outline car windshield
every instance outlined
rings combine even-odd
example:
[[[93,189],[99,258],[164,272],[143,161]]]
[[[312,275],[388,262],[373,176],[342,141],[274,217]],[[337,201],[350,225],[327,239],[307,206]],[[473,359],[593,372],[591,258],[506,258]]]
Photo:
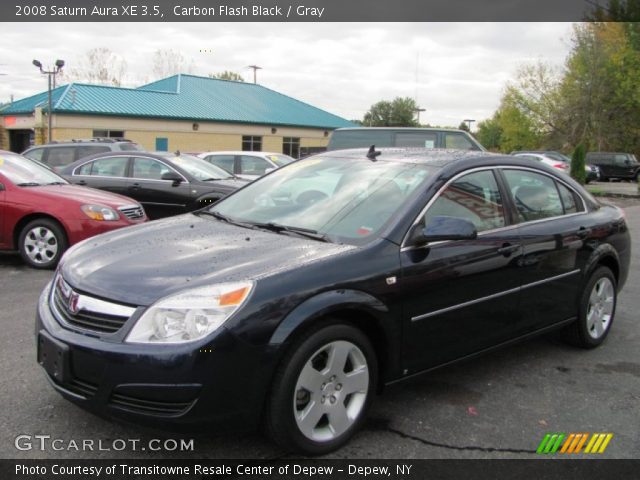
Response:
[[[285,155],[273,154],[268,154],[270,155],[266,155],[266,157],[279,167],[286,165],[295,161],[295,159],[289,156]]]
[[[281,232],[286,227],[321,236],[323,240],[360,245],[372,240],[406,201],[409,196],[432,174],[434,168],[419,164],[402,162],[372,161],[362,159],[315,156],[288,165],[238,191],[210,208],[209,212],[228,221],[271,228]]]
[[[202,159],[192,155],[186,154],[174,155],[176,154],[161,154],[166,158],[198,180],[204,181],[233,178],[233,175],[226,171]]]
[[[17,155],[4,154],[0,153],[0,172],[11,181],[14,185],[27,187],[34,186],[57,184],[69,184],[66,180],[55,173],[51,170],[34,161],[23,156]]]

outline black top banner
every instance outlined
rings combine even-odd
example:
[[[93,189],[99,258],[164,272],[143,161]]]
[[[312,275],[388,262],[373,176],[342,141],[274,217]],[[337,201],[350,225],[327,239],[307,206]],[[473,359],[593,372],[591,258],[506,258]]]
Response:
[[[300,0],[294,2],[290,0],[150,0],[59,0],[55,1],[31,0],[16,0],[0,2],[0,17],[3,21],[20,22],[347,22],[408,22],[483,21],[582,21],[599,5],[606,7],[606,0]]]

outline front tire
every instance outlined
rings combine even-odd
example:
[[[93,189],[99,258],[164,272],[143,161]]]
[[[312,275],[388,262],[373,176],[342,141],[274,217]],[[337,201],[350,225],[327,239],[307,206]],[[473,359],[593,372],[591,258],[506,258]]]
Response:
[[[601,265],[592,274],[585,286],[580,299],[578,320],[566,328],[566,338],[569,343],[582,348],[593,348],[599,346],[607,337],[614,319],[617,297],[617,289],[616,280],[611,270]]]
[[[30,222],[24,227],[20,233],[18,241],[18,248],[21,256],[26,263],[33,268],[44,269],[54,269],[68,245],[63,228],[53,220],[45,218],[40,218]]]
[[[313,331],[294,343],[285,357],[276,375],[266,409],[266,427],[268,435],[277,443],[287,450],[310,455],[320,455],[328,453],[345,444],[362,425],[376,389],[377,377],[377,359],[370,341],[360,330],[346,324],[335,324]]]

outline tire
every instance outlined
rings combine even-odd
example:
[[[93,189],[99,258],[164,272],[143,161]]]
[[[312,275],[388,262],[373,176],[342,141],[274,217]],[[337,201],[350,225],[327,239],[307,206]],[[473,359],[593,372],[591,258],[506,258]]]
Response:
[[[56,221],[45,218],[40,218],[30,222],[24,227],[20,233],[18,241],[18,249],[23,260],[31,267],[41,269],[54,269],[64,252],[68,247],[66,236],[63,229]]]
[[[310,332],[292,345],[277,371],[267,403],[265,415],[266,430],[271,439],[287,450],[308,455],[320,455],[328,453],[344,445],[362,425],[376,389],[377,377],[377,359],[370,341],[360,330],[346,324],[333,324]],[[330,362],[333,357],[339,359],[338,363]]]
[[[617,287],[615,277],[609,268],[600,265],[591,275],[585,285],[580,298],[578,317],[577,321],[568,326],[565,332],[565,338],[570,344],[582,348],[594,348],[600,345],[606,338],[611,328],[614,319],[617,300]]]

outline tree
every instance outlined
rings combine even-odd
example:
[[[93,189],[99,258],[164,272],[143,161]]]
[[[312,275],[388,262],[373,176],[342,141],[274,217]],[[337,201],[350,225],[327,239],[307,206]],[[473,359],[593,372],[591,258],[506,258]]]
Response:
[[[398,97],[391,101],[381,101],[374,104],[364,116],[362,124],[366,126],[374,126],[414,127],[419,125],[416,119],[416,114],[418,110],[418,106],[414,100],[408,97],[403,98]]]
[[[209,77],[218,79],[223,80],[242,82],[245,82],[244,78],[239,74],[235,72],[225,70],[225,71],[218,73],[213,73],[209,74]]]
[[[486,148],[492,151],[498,151],[500,147],[501,143],[502,129],[494,114],[494,117],[479,122],[477,129],[476,136],[479,142]]]
[[[154,53],[152,70],[154,78],[158,79],[182,73],[192,73],[195,65],[193,59],[187,59],[179,52],[169,49],[159,49]]]
[[[470,130],[468,124],[464,121],[463,121],[459,124],[458,129],[460,130],[467,131],[465,132],[470,132]]]
[[[583,143],[578,144],[573,153],[572,158],[570,169],[570,174],[575,180],[581,184],[584,184],[586,178],[585,163],[586,149]]]
[[[106,85],[121,86],[127,70],[127,62],[121,57],[105,47],[99,47],[88,50],[85,54],[77,63],[75,67],[68,68],[62,71],[62,78],[67,81],[83,82],[102,85]]]

